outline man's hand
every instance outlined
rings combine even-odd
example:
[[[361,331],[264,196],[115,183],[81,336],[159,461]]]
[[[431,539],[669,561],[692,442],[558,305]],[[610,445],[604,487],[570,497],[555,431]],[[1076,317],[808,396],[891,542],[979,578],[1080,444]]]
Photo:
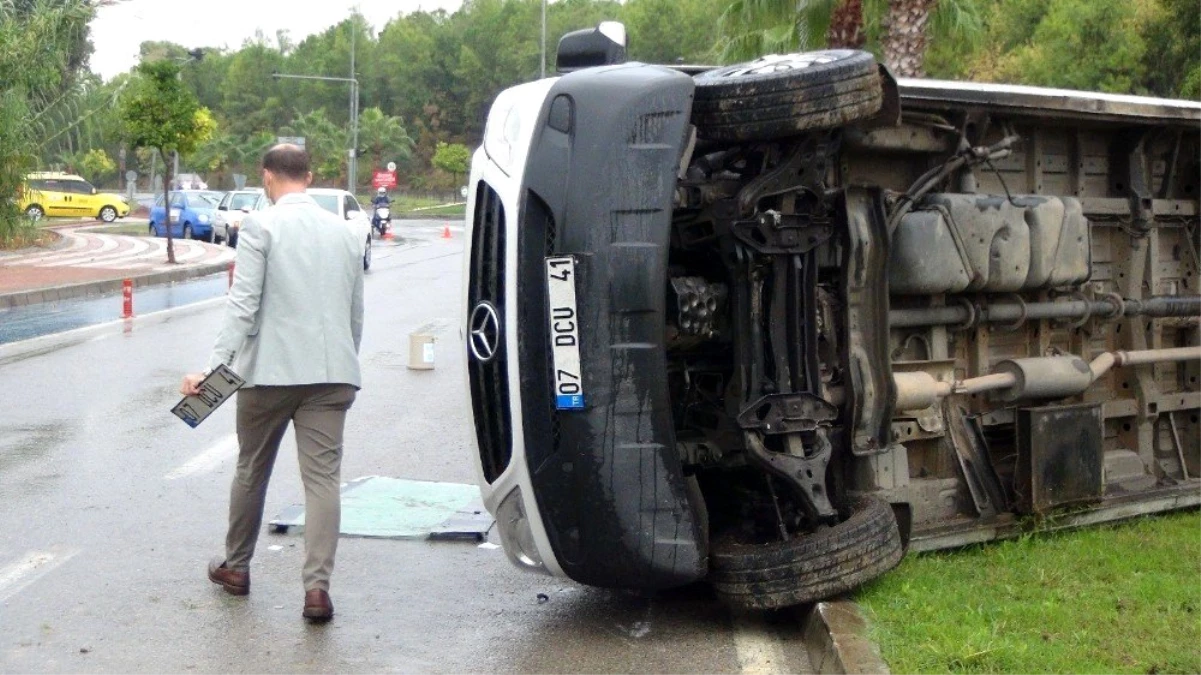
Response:
[[[192,373],[184,376],[181,386],[180,391],[184,396],[192,396],[197,395],[201,392],[200,384],[205,378],[204,373]]]

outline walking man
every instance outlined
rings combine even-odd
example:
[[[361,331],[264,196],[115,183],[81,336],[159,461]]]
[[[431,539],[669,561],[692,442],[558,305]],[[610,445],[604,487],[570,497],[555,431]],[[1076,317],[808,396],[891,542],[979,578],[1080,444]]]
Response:
[[[334,614],[328,590],[340,528],[340,470],[345,420],[361,382],[358,358],[363,319],[363,244],[340,219],[319,207],[305,191],[312,179],[308,154],[298,146],[283,144],[271,148],[262,159],[262,184],[274,207],[247,215],[240,229],[234,278],[221,328],[205,372],[185,375],[181,389],[184,395],[196,394],[205,373],[224,363],[247,381],[237,395],[238,464],[231,488],[229,523],[224,557],[215,558],[208,566],[208,578],[232,595],[247,595],[250,589],[249,566],[261,526],[268,483],[281,440],[289,423],[294,426],[305,493],[305,560],[302,576],[305,593],[303,616],[313,621],[328,621]]]

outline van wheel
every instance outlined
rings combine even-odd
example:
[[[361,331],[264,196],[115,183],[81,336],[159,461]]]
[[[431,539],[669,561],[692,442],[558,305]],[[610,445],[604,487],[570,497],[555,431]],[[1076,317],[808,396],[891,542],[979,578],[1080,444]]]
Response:
[[[810,130],[831,128],[870,117],[882,109],[883,93],[878,64],[870,53],[856,50],[826,50],[813,52],[765,56],[753,61],[712,70],[697,75],[693,119],[700,138],[725,141],[763,140],[793,135]]]
[[[849,518],[833,526],[772,543],[742,543],[732,531],[714,536],[711,553],[709,581],[719,598],[732,605],[750,609],[771,609],[821,600],[846,592],[890,570],[900,562],[903,552],[900,532],[893,510],[887,502],[875,497],[865,496],[855,501]]]
[[[157,237],[158,235],[157,229],[154,223],[150,223],[148,230],[149,236],[153,237]]]
[[[99,218],[106,223],[113,223],[117,218],[117,210],[111,206],[106,206],[99,210]]]
[[[370,269],[372,257],[372,241],[369,233],[367,240],[363,261],[363,268],[365,272]]]
[[[25,215],[32,220],[41,220],[45,215],[43,208],[39,205],[34,204],[29,206],[25,209]]]

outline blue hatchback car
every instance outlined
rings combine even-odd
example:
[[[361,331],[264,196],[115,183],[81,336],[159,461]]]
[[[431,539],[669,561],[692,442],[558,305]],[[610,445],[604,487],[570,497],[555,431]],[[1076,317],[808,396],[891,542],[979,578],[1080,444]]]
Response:
[[[202,190],[179,190],[170,192],[171,224],[171,236],[189,239],[201,239],[216,243],[219,239],[213,226],[217,207],[225,193],[221,192]],[[166,212],[163,206],[163,196],[159,194],[150,212],[149,223],[149,232],[151,236],[166,236],[165,220]]]

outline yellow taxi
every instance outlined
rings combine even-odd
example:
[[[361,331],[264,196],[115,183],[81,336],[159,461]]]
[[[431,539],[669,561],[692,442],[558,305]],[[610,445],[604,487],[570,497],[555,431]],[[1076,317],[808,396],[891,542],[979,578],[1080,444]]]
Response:
[[[40,172],[27,175],[22,189],[20,207],[31,219],[46,217],[70,217],[97,218],[108,223],[128,214],[131,209],[121,196],[100,192],[80,176],[58,172]]]

